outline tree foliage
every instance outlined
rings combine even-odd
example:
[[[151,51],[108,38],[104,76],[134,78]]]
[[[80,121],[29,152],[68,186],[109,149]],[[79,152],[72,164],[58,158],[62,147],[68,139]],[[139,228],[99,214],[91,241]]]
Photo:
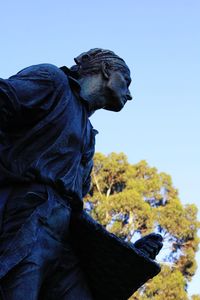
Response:
[[[90,193],[85,199],[86,207],[95,219],[105,226],[109,231],[128,241],[134,241],[134,239],[154,231],[158,232],[164,236],[164,246],[162,252],[158,257],[159,261],[163,264],[161,273],[152,280],[147,283],[136,293],[130,298],[137,300],[153,299],[158,300],[164,299],[169,300],[175,299],[185,300],[189,299],[187,292],[187,285],[196,271],[195,251],[197,251],[199,240],[197,232],[200,227],[200,223],[197,219],[197,207],[193,204],[183,206],[179,198],[178,191],[174,187],[170,176],[163,172],[159,173],[157,169],[148,165],[146,161],[141,161],[134,165],[129,164],[126,156],[122,153],[117,154],[113,153],[107,156],[97,152],[94,159],[94,166],[92,176],[92,184]],[[192,300],[200,299],[198,295],[194,295]]]
[[[192,298],[192,300],[200,300],[200,295],[193,295]]]

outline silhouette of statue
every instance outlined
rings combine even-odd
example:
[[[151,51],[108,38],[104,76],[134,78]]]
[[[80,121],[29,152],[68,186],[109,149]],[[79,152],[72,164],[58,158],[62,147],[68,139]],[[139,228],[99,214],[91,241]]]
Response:
[[[132,99],[129,88],[131,82],[129,69],[124,61],[112,51],[100,49],[93,49],[78,56],[75,60],[76,64],[69,69],[65,67],[59,68],[50,64],[41,64],[28,67],[8,79],[0,79],[0,223],[1,227],[0,242],[0,277],[1,299],[17,300],[84,299],[108,299],[119,300],[126,299],[140,286],[159,272],[160,268],[154,259],[162,247],[162,239],[160,235],[152,234],[141,239],[134,244],[129,244],[109,233],[83,210],[83,197],[88,193],[90,186],[90,175],[92,170],[96,130],[92,127],[89,118],[92,113],[101,108],[113,111],[120,111],[128,101]]]

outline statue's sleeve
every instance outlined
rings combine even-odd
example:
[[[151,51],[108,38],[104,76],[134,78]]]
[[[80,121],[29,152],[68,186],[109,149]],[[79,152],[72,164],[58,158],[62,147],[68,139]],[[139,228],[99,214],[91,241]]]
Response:
[[[84,198],[89,191],[90,190],[91,180],[91,174],[93,166],[93,162],[91,159],[90,163],[89,161],[86,168],[85,166],[83,179],[82,192],[82,197]]]
[[[16,126],[19,124],[30,125],[42,119],[51,109],[55,105],[55,101],[59,101],[59,87],[63,86],[64,79],[66,82],[66,76],[60,69],[55,66],[48,64],[42,64],[29,67],[21,71],[8,79],[0,79],[0,128],[6,128],[10,124]]]
[[[89,191],[90,190],[91,180],[91,175],[93,167],[93,158],[95,150],[95,137],[97,133],[98,135],[98,131],[92,128],[90,132],[90,136],[89,143],[87,146],[87,147],[82,156],[82,159],[81,164],[83,168],[83,177],[82,194],[83,199]]]

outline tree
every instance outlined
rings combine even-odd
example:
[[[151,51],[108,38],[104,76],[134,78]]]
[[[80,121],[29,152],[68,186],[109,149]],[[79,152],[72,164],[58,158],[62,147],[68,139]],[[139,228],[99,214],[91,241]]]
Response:
[[[111,232],[128,241],[133,241],[134,239],[154,231],[158,232],[164,236],[164,249],[158,257],[163,266],[160,274],[141,288],[138,292],[133,295],[130,299],[141,300],[151,299],[160,300],[165,298],[167,300],[176,299],[185,300],[189,299],[187,293],[187,285],[194,274],[196,269],[195,253],[198,248],[199,239],[196,233],[200,227],[200,223],[197,219],[197,207],[193,204],[183,206],[179,198],[178,191],[173,186],[172,181],[170,176],[164,173],[159,173],[156,168],[149,166],[146,161],[141,161],[134,165],[129,164],[126,156],[122,153],[117,154],[113,153],[107,156],[97,152],[94,159],[94,166],[92,176],[92,184],[90,193],[85,199],[86,207],[95,219],[103,225]],[[194,295],[192,299],[198,299],[199,296]]]
[[[200,300],[200,295],[193,295],[192,298],[192,300]]]

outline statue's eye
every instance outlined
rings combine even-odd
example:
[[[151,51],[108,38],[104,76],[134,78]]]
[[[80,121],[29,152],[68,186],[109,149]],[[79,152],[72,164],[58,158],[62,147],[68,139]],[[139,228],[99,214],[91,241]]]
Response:
[[[125,77],[125,79],[127,83],[127,87],[129,87],[131,83],[131,78],[129,77]]]

